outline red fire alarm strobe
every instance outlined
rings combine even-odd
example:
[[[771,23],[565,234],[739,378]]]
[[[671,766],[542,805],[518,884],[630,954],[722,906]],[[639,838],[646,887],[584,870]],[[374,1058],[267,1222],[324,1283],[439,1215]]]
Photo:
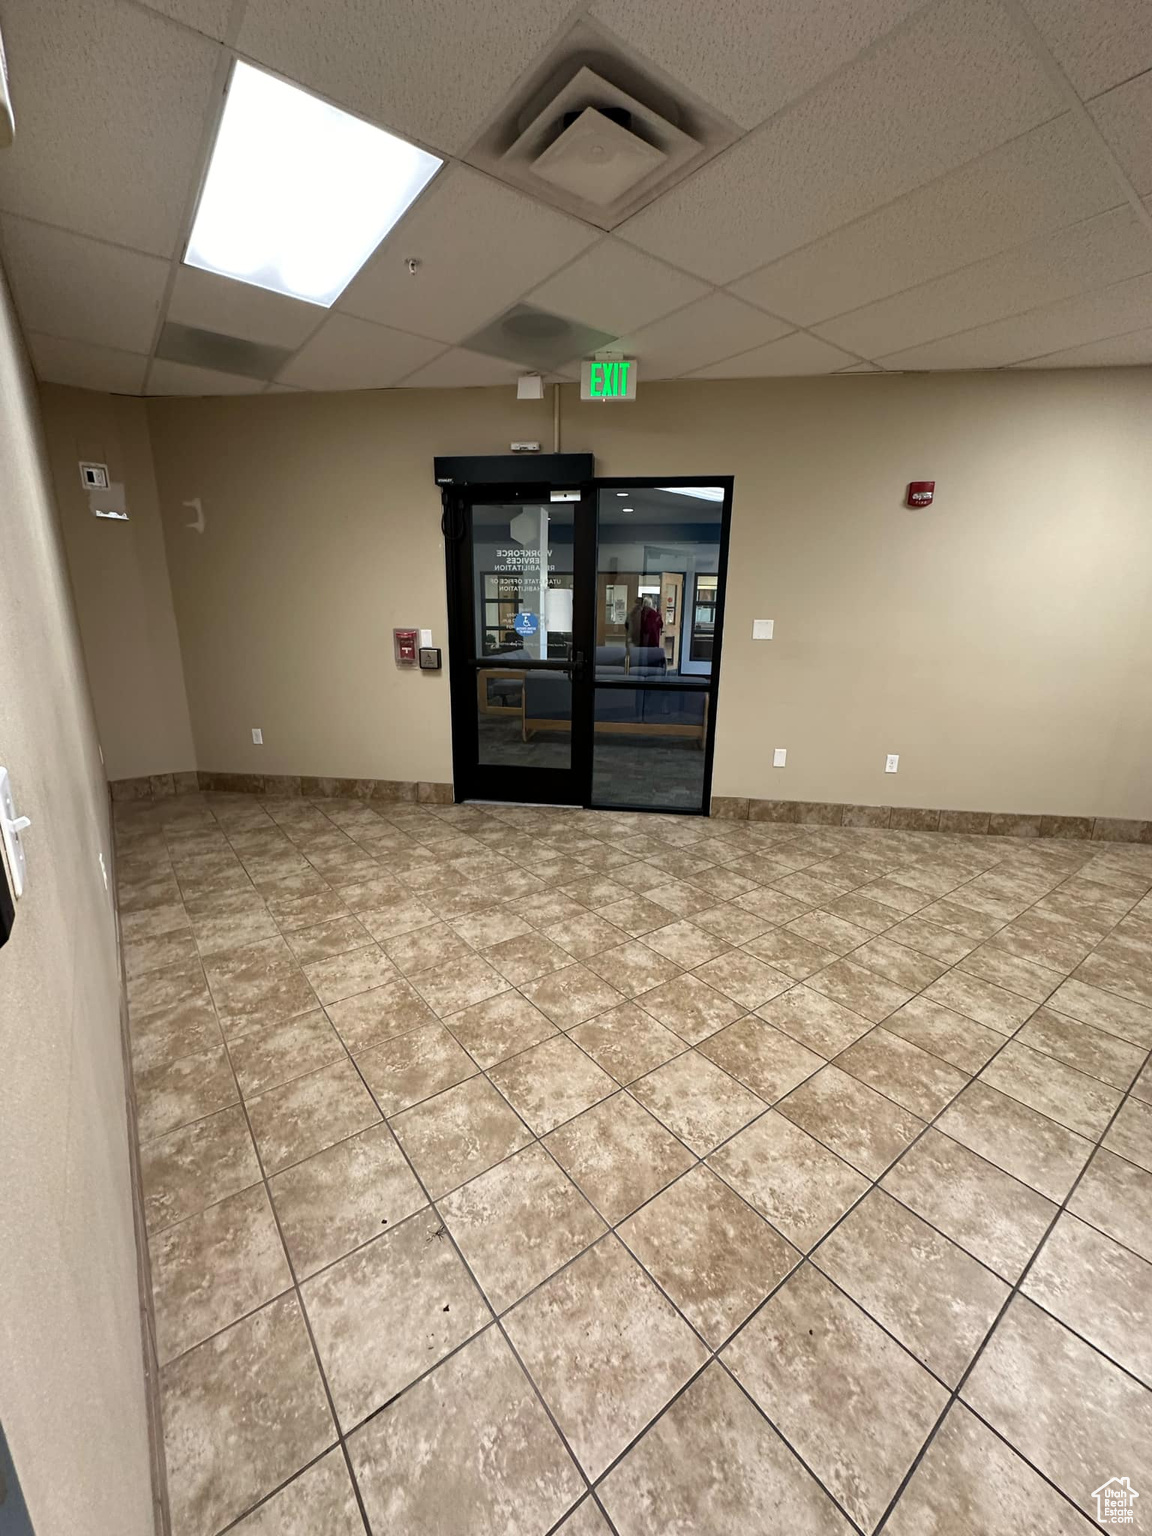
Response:
[[[906,506],[911,508],[929,506],[933,503],[935,481],[915,481],[908,484],[906,499]]]

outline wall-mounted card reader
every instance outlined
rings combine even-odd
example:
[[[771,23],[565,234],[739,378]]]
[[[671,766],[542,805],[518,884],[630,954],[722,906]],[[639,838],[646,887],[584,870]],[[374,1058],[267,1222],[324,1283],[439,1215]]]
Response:
[[[419,657],[419,665],[422,670],[429,670],[433,671],[441,669],[441,649],[429,646],[421,646],[418,653]]]

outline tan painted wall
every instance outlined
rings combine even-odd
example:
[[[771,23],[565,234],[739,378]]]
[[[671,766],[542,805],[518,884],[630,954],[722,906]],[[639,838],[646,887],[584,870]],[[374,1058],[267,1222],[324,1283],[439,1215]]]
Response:
[[[26,837],[30,881],[0,959],[0,1414],[37,1536],[144,1536],[153,1529],[136,1258],[130,1186],[114,921],[98,858],[109,859],[107,798],[37,416],[35,392],[0,273],[0,518],[4,544],[0,567],[0,759],[12,774],[20,809],[33,820]]]
[[[1148,370],[645,384],[635,405],[581,404],[565,389],[562,448],[594,450],[600,474],[735,474],[736,492],[714,790],[724,795],[1133,817],[1152,815],[1152,434],[1152,374]],[[390,657],[392,626],[430,625],[444,643],[445,597],[434,452],[503,452],[514,437],[551,441],[551,405],[517,404],[509,389],[150,402],[148,408],[197,752],[205,769],[447,780],[451,770],[447,678],[397,672]],[[916,513],[901,505],[910,478],[936,478],[936,506]],[[182,529],[181,501],[202,496],[208,525],[203,536]],[[751,642],[752,617],[776,619],[774,642]],[[770,768],[772,747],[788,747],[787,769]],[[883,774],[886,753],[900,753],[899,775]],[[264,728],[265,748],[250,745],[251,726]]]
[[[42,414],[98,730],[109,780],[196,768],[185,685],[168,576],[144,401],[52,385],[41,386]],[[77,468],[81,459],[107,463],[111,480],[125,483],[130,520],[125,523],[94,518]]]

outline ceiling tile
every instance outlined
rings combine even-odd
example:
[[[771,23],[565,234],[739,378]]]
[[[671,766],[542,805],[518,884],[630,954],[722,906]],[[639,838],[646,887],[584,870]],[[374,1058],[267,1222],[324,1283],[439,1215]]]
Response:
[[[1107,93],[1091,104],[1090,111],[1132,185],[1141,196],[1152,192],[1152,70]]]
[[[1021,0],[1024,7],[1078,93],[1086,99],[1152,66],[1152,21],[1147,0]]]
[[[24,328],[145,354],[151,349],[169,269],[169,262],[9,215],[0,220],[5,263]]]
[[[180,22],[215,39],[223,40],[227,32],[233,0],[142,0],[151,9]]]
[[[600,232],[574,218],[539,203],[468,167],[454,166],[440,174],[427,193],[390,236],[338,302],[340,310],[447,342],[459,342],[598,238]],[[405,264],[410,257],[420,260],[420,268],[412,275]]]
[[[743,348],[781,336],[789,330],[788,326],[726,294],[712,293],[669,316],[620,338],[620,349],[639,360],[641,378],[673,377],[728,356]]]
[[[791,254],[732,285],[733,292],[799,324],[809,324],[855,308],[1022,243],[1046,231],[1078,221],[1117,205],[1120,189],[1074,117],[1069,113],[870,215]]]
[[[1020,368],[1095,367],[1137,366],[1152,365],[1152,327],[1053,353],[1015,366]]]
[[[726,151],[616,231],[637,246],[715,282],[729,282],[1039,124],[1060,109],[1052,84],[996,0],[956,0],[933,7],[777,118]]]
[[[178,269],[167,313],[168,320],[260,343],[292,348],[298,347],[325,317],[327,311],[321,307],[245,283],[181,264]]]
[[[862,355],[874,357],[998,319],[1152,270],[1152,232],[1128,205],[1074,227],[1055,232],[1016,250],[1001,254],[815,327],[819,334]]]
[[[405,387],[455,388],[492,386],[504,384],[511,385],[524,370],[515,364],[493,357],[472,352],[459,348],[452,348],[418,369],[403,380]]]
[[[901,369],[962,369],[1006,366],[1141,328],[1152,310],[1152,272],[1092,293],[1046,306],[946,338],[877,358],[886,367]]]
[[[608,237],[527,295],[530,303],[616,334],[637,329],[709,292],[707,285],[680,272],[618,240]]]
[[[480,15],[471,0],[390,0],[386,8],[367,0],[324,0],[317,4],[285,4],[283,0],[248,0],[238,39],[239,50],[386,127],[452,154],[463,150],[572,8],[568,0],[488,0]]]
[[[347,315],[332,312],[319,330],[281,373],[281,381],[309,390],[347,390],[390,387],[441,351],[441,344]]]
[[[142,390],[147,360],[145,356],[35,333],[27,333],[27,341],[35,372],[39,380],[114,393],[137,394]]]
[[[145,393],[150,396],[167,395],[205,396],[251,394],[263,392],[264,381],[162,359],[153,359]]]
[[[694,371],[691,376],[698,378],[715,378],[782,377],[832,373],[858,361],[853,355],[803,332],[796,332],[781,339]]]
[[[720,111],[746,127],[753,127],[829,75],[921,6],[925,0],[856,0],[850,7],[832,0],[716,0],[704,7],[696,0],[594,0],[591,12],[631,46]]]
[[[0,208],[162,255],[171,255],[180,236],[184,209],[195,181],[206,119],[217,102],[213,82],[220,46],[119,0],[87,5],[83,0],[37,0],[4,8],[4,32],[17,132],[15,143],[0,156]]]

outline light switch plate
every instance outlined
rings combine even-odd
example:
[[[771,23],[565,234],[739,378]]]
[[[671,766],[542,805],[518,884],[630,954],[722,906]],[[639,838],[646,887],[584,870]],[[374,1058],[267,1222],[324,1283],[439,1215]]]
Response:
[[[420,629],[418,633],[419,637],[418,644],[420,648],[431,648],[433,644],[432,629]]]
[[[252,740],[253,744],[262,745],[263,741],[262,728],[252,728]]]
[[[773,640],[774,628],[774,619],[753,619],[752,639],[756,640]]]
[[[781,748],[775,748],[773,754],[773,766],[777,768],[781,768],[786,766],[787,749]]]
[[[888,754],[886,758],[885,773],[895,773],[898,771],[899,759],[899,754]]]

